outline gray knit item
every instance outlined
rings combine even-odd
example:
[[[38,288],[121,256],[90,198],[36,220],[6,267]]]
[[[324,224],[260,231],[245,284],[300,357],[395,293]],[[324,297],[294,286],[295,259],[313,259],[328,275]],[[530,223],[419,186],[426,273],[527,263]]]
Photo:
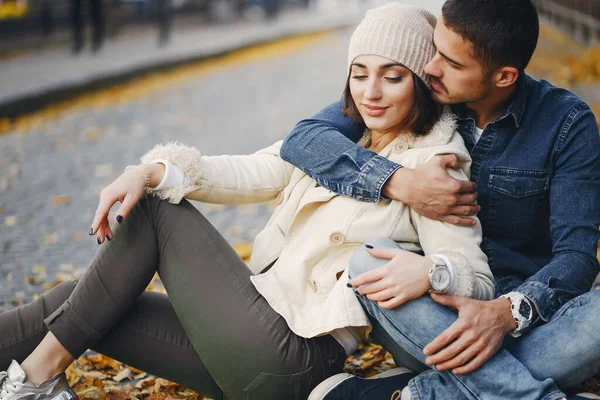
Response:
[[[424,71],[424,67],[434,56],[436,51],[433,41],[433,35],[437,19],[432,13],[420,7],[406,5],[398,2],[392,2],[367,11],[365,17],[355,31],[350,41],[348,60],[348,68],[359,55],[375,55],[387,58],[402,64],[422,79],[429,88],[430,80]]]

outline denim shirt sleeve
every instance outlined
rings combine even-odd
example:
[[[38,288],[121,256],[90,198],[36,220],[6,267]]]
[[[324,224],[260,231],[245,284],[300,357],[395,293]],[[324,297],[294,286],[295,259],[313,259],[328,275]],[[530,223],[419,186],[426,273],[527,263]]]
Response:
[[[554,173],[550,183],[550,224],[553,247],[553,259],[537,273],[529,278],[519,287],[514,290],[527,296],[535,305],[542,320],[548,321],[557,310],[569,300],[589,291],[599,271],[599,265],[596,257],[598,242],[600,238],[600,138],[596,121],[589,107],[584,103],[580,103],[572,109],[562,128],[554,153]]]
[[[343,115],[343,106],[339,101],[326,107],[311,118],[300,121],[284,141],[280,154],[283,159],[297,167],[316,180],[319,185],[338,194],[350,197],[361,201],[378,202],[381,197],[381,190],[387,179],[401,166],[355,144],[361,137],[366,127]]]

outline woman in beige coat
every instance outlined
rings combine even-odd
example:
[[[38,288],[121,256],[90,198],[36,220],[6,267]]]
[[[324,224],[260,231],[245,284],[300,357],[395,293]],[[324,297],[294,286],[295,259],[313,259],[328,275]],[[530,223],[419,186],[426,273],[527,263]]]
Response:
[[[67,399],[73,396],[61,372],[89,347],[149,372],[179,382],[212,398],[245,399],[304,399],[319,382],[342,370],[345,357],[355,351],[372,326],[348,282],[348,267],[354,255],[365,251],[365,241],[383,237],[402,246],[388,265],[385,286],[375,298],[384,307],[394,307],[425,294],[431,289],[487,300],[493,296],[492,275],[482,250],[480,226],[461,228],[425,218],[398,201],[367,203],[336,195],[318,185],[313,179],[280,158],[281,141],[254,154],[238,156],[203,156],[197,149],[176,143],[158,145],[104,190],[90,232],[103,245],[80,282],[64,284],[33,303],[0,316],[0,329],[5,339],[0,345],[0,368],[11,366],[0,376],[1,400],[24,398],[24,393],[35,393],[41,399]],[[463,170],[450,172],[456,177],[467,180],[470,159],[451,115],[431,100],[423,67],[435,52],[432,42],[435,17],[424,9],[393,4],[370,11],[351,40],[346,104],[348,113],[361,118],[368,128],[361,145],[407,167],[414,167],[439,154],[456,154]],[[230,246],[188,200],[222,204],[258,203],[276,199],[277,205],[272,217],[256,238],[250,265],[246,266]],[[157,271],[168,291],[168,296],[143,291]],[[114,234],[106,216],[116,202],[121,201]],[[375,37],[398,30],[398,43],[382,44]],[[447,282],[431,281],[429,270],[447,272]],[[26,336],[16,326],[28,326]]]

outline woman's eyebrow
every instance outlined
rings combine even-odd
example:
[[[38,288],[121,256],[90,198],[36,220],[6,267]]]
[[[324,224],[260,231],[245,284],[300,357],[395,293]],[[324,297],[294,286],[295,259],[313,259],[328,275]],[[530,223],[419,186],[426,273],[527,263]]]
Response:
[[[386,69],[394,67],[405,67],[405,66],[399,63],[387,63],[389,64],[384,64],[379,67],[380,71],[382,69]]]
[[[380,65],[379,68],[381,70],[390,68],[395,67],[401,67],[405,68],[405,66],[399,63],[393,62],[394,63],[389,63]],[[361,68],[367,69],[367,66],[363,64],[359,63],[352,63],[351,67],[352,66],[355,66]]]

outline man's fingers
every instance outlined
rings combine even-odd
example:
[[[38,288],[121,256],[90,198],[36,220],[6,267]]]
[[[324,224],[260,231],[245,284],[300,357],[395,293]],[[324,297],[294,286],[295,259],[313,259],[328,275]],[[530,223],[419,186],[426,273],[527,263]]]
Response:
[[[467,348],[468,348],[471,343],[465,338],[462,336],[456,340],[440,351],[429,357],[427,357],[426,362],[427,365],[438,365],[453,359]]]
[[[470,193],[462,193],[457,196],[456,201],[456,205],[475,205],[476,199],[477,201],[478,196],[477,192],[474,192]]]
[[[463,351],[456,355],[452,358],[440,363],[434,364],[439,371],[454,369],[462,366],[466,364],[471,360],[477,356],[485,347],[484,343],[480,341],[468,344]]]
[[[454,323],[443,332],[439,335],[431,342],[425,347],[423,351],[425,355],[430,355],[436,353],[447,346],[451,342],[458,337],[461,331],[458,321]]]
[[[349,283],[352,287],[357,287],[364,284],[381,280],[385,274],[384,267],[381,267],[365,272],[350,280]]]
[[[473,218],[467,217],[463,217],[455,215],[447,215],[442,218],[443,223],[444,222],[449,223],[453,225],[464,227],[470,227],[475,226],[476,222]]]
[[[378,247],[372,248],[373,249],[367,247],[366,249],[368,253],[377,258],[390,260],[394,258],[398,253],[402,251],[401,249],[385,248]]]
[[[455,169],[459,169],[460,167],[458,160],[458,157],[454,154],[445,154],[447,155],[443,155],[437,156],[439,162],[442,167]]]
[[[476,370],[482,366],[486,362],[496,353],[490,349],[492,348],[486,347],[483,351],[479,352],[479,354],[469,362],[465,365],[458,368],[453,369],[452,372],[456,375],[462,375],[470,373]]]
[[[462,193],[464,194],[469,193],[476,192],[477,186],[474,182],[466,180],[458,180],[459,186],[459,188],[458,193]]]
[[[454,207],[450,210],[450,214],[456,216],[474,216],[480,211],[481,207],[478,205],[464,205],[460,206],[456,206]]]

